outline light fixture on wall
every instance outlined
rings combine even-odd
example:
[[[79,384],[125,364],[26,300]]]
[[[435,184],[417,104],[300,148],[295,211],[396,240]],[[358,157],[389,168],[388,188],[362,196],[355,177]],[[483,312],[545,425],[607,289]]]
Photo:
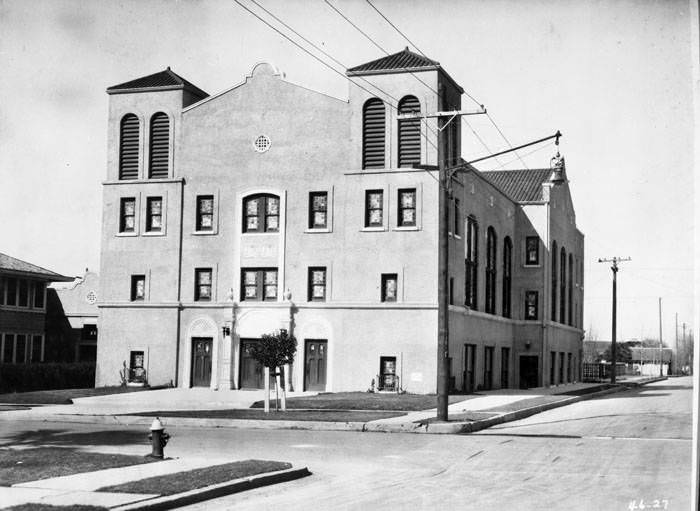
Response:
[[[525,347],[528,351],[530,348],[531,344],[528,340],[525,344]]]
[[[222,327],[222,332],[223,336],[229,336],[231,332],[231,330],[229,326],[225,325],[223,326]]]

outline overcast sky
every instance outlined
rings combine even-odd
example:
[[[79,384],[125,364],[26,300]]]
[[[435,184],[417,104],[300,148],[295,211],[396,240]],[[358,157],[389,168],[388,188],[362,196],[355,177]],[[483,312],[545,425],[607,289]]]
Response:
[[[675,312],[681,322],[692,323],[693,238],[693,135],[690,13],[688,0],[630,1],[440,0],[371,0],[428,57],[437,60],[464,89],[486,107],[513,146],[562,131],[561,152],[565,157],[579,227],[586,236],[585,325],[603,339],[610,339],[611,271],[597,261],[599,257],[630,256],[618,275],[618,339],[658,336],[658,297],[663,297],[664,340],[673,341]],[[101,220],[101,182],[105,177],[108,97],[106,87],[171,67],[174,71],[213,95],[240,82],[257,61],[276,63],[290,81],[345,99],[350,85],[231,1],[120,1],[0,0],[0,252],[70,275],[79,275],[85,267],[98,270]],[[381,51],[320,0],[289,1],[257,0],[261,4],[348,67],[384,56]],[[363,0],[328,0],[391,54],[404,48],[408,43]],[[463,129],[463,156],[468,159],[507,148],[507,144],[484,115],[468,119],[489,150],[467,129]],[[551,145],[526,149],[520,154],[530,168],[546,167],[555,150]],[[482,170],[523,167],[510,155],[476,165]],[[252,0],[241,0],[255,10]]]

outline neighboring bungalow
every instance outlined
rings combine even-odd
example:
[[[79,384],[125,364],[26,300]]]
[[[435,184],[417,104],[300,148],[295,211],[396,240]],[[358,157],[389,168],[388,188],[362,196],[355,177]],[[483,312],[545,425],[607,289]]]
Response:
[[[635,374],[651,376],[667,375],[672,362],[673,354],[673,350],[669,348],[647,347],[639,346],[630,348],[633,368]]]
[[[73,279],[16,258],[0,253],[0,363],[13,364],[54,361],[54,347],[46,344],[46,285],[52,282],[69,282]]]
[[[56,353],[56,360],[80,362],[95,362],[97,346],[97,321],[98,317],[97,300],[97,292],[99,284],[99,277],[97,273],[89,271],[86,267],[84,275],[67,284],[52,284],[47,291],[47,328],[48,344],[61,353]]]

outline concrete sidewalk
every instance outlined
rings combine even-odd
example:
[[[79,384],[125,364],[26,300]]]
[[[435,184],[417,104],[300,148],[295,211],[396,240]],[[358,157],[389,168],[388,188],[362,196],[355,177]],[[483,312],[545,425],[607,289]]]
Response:
[[[429,422],[436,414],[435,409],[409,413],[403,416],[357,423],[189,418],[165,417],[166,426],[338,430],[448,434],[467,433],[490,427],[495,424],[516,420],[553,408],[665,379],[636,377],[624,380],[614,387],[602,384],[580,383],[524,390],[506,389],[479,393],[477,397],[465,395],[465,400],[449,405],[449,415],[459,417],[469,414],[476,418],[469,420],[452,420],[448,422]],[[0,508],[29,503],[37,503],[61,506],[92,505],[122,511],[172,508],[266,485],[296,479],[310,474],[306,468],[296,468],[235,480],[180,494],[162,497],[158,495],[98,492],[98,488],[209,466],[212,460],[203,458],[165,460],[161,462],[110,469],[18,484],[11,487],[0,487]],[[153,417],[117,414],[137,411],[222,409],[236,407],[246,408],[262,397],[262,392],[219,392],[195,389],[168,389],[168,390],[80,399],[73,405],[38,407],[28,410],[0,412],[0,420],[33,420],[37,421],[136,424],[148,426]],[[527,406],[531,399],[552,396],[536,406]],[[509,411],[493,411],[499,407],[507,407]],[[218,465],[226,460],[216,460]]]
[[[117,511],[159,509],[168,509],[238,492],[257,487],[284,482],[310,475],[307,468],[293,468],[246,477],[178,494],[163,496],[156,494],[105,492],[96,491],[100,488],[136,481],[152,477],[160,476],[212,466],[212,460],[208,458],[189,458],[187,459],[168,459],[157,462],[102,470],[17,484],[10,487],[0,487],[0,509],[25,504],[38,504],[71,507],[81,505],[99,506]],[[216,465],[226,463],[222,460],[217,460]]]
[[[465,396],[465,400],[449,405],[448,416],[456,418],[444,423],[429,421],[437,415],[435,409],[407,413],[401,416],[364,422],[347,422],[235,419],[196,417],[162,417],[166,427],[214,427],[256,429],[295,429],[452,434],[473,432],[504,422],[520,419],[551,408],[562,406],[608,393],[626,390],[630,386],[657,381],[661,378],[627,377],[617,386],[609,389],[609,384],[591,383],[577,383],[523,390],[507,389],[480,392],[476,395]],[[264,397],[264,391],[216,391],[208,389],[164,389],[146,392],[131,393],[76,399],[73,405],[45,406],[22,410],[0,411],[0,420],[30,420],[35,421],[135,425],[147,427],[154,417],[129,414],[159,411],[187,411],[247,408]],[[562,399],[540,399],[541,403],[531,406],[532,399],[558,396]],[[308,396],[316,393],[289,393],[287,397]]]

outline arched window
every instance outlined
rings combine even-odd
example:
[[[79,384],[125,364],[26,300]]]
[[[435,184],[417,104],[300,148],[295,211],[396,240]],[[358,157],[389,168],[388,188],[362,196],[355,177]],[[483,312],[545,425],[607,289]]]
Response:
[[[566,320],[566,279],[567,275],[566,270],[566,265],[567,261],[566,256],[566,252],[564,247],[562,246],[560,256],[560,308],[559,321],[564,324]]]
[[[133,114],[127,114],[121,119],[120,130],[119,161],[119,180],[125,180],[138,179],[139,149],[139,139],[140,125],[138,117]]]
[[[149,178],[167,178],[169,167],[169,120],[168,115],[162,112],[158,112],[151,117],[150,126],[150,148],[149,171]]]
[[[465,266],[465,306],[475,310],[477,309],[477,286],[478,264],[478,225],[475,217],[470,215],[467,220],[467,236]]]
[[[511,297],[512,279],[511,275],[512,269],[512,241],[507,235],[504,240],[503,255],[502,307],[502,315],[505,317],[511,317]]]
[[[271,194],[257,194],[245,198],[243,202],[243,233],[252,233],[279,232],[280,210],[280,202],[279,197]]]
[[[490,226],[487,230],[487,257],[485,273],[486,281],[485,306],[485,312],[493,314],[495,313],[496,305],[496,275],[497,271],[496,266],[496,249],[496,234],[494,228]]]
[[[379,98],[372,98],[367,101],[363,108],[363,160],[362,165],[363,169],[378,168],[385,168],[385,124],[386,124],[384,103]]]
[[[572,292],[573,288],[573,257],[571,253],[569,253],[568,258],[568,324],[573,327],[573,309],[572,305],[573,296]]]
[[[550,260],[551,260],[551,321],[557,321],[557,305],[558,307],[557,298],[557,260],[558,254],[557,245],[556,241],[553,241],[552,244]]]
[[[416,164],[420,164],[421,152],[420,130],[421,124],[421,119],[418,117],[410,119],[400,119],[398,122],[398,167],[410,167]],[[413,96],[406,96],[399,101],[398,112],[400,114],[416,113],[420,114],[420,104],[418,99]]]

